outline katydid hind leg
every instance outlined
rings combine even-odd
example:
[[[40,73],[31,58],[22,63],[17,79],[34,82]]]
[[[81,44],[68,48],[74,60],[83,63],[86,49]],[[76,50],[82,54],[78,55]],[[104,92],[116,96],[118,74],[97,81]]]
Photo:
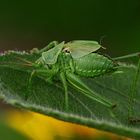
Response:
[[[84,82],[80,80],[79,77],[78,77],[72,73],[68,72],[66,75],[68,82],[78,90],[86,96],[91,99],[98,102],[99,103],[100,103],[105,106],[111,108],[115,107],[116,106],[109,101],[94,91],[90,89],[87,85],[84,84],[86,83],[82,83]]]
[[[96,118],[96,117],[92,111],[84,102],[74,95],[72,94],[74,93],[69,92],[69,95],[71,95],[71,97],[79,103],[84,109],[90,113],[90,117],[92,118]]]
[[[68,92],[68,96],[69,95],[75,100],[86,110],[91,114],[91,118],[94,118],[92,117],[96,118],[96,117],[90,108],[88,108],[88,106],[77,97],[74,95],[72,95],[74,94],[69,91]],[[52,82],[51,84],[62,90],[65,88],[61,88],[63,87]]]
[[[65,75],[62,71],[60,74],[60,78],[64,88],[65,96],[64,101],[65,99],[65,109],[67,112],[69,107],[68,102],[68,92],[66,79]]]
[[[132,117],[135,121],[134,112],[134,105],[135,101],[134,103],[136,96],[136,90],[138,81],[140,74],[140,52],[136,52],[138,53],[129,54],[127,55],[114,58],[112,59],[115,60],[121,60],[129,58],[138,57],[139,57],[137,68],[136,73],[135,73],[133,81],[130,89],[129,98],[129,104],[128,113],[128,117],[131,123],[131,121]]]
[[[130,54],[118,57],[112,58],[114,60],[121,60],[129,58],[136,57],[140,56],[140,52],[135,53],[131,54]]]
[[[139,60],[137,66],[136,73],[135,73],[133,81],[131,87],[129,97],[129,109],[128,116],[129,114],[128,118],[133,118],[134,114],[134,105],[135,101],[134,103],[136,96],[136,91],[138,84],[137,86],[140,75],[140,54],[139,56]]]

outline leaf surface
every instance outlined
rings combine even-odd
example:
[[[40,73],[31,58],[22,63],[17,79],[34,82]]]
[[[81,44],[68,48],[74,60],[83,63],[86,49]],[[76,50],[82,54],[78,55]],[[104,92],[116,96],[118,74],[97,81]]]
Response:
[[[140,124],[139,122],[131,124],[128,119],[128,112],[130,107],[129,96],[131,87],[137,67],[135,65],[131,65],[120,63],[120,67],[118,73],[109,74],[95,78],[82,78],[83,81],[92,89],[98,93],[111,101],[118,106],[111,111],[99,103],[91,100],[75,90],[73,87],[68,87],[69,93],[69,110],[67,113],[65,110],[64,97],[64,93],[62,85],[59,81],[54,81],[54,83],[49,83],[37,75],[33,77],[32,82],[32,89],[28,90],[28,81],[31,73],[34,68],[30,65],[25,62],[26,59],[31,62],[35,62],[40,56],[39,54],[30,54],[23,52],[9,52],[0,56],[0,98],[9,104],[29,110],[37,112],[54,117],[61,120],[76,123],[103,130],[126,136],[135,138],[140,139]],[[140,119],[140,113],[139,109],[140,105],[140,89],[139,91],[140,83],[140,78],[139,78],[136,91],[136,96],[134,102],[134,117]],[[25,96],[28,92],[29,98],[25,101]]]

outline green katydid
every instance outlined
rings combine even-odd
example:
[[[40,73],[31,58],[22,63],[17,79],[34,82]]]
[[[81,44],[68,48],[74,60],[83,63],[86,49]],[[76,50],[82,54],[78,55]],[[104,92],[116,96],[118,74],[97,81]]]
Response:
[[[44,73],[49,76],[48,77],[47,79],[52,79],[50,78],[57,76],[55,75],[59,75],[60,80],[62,83],[64,88],[65,96],[65,105],[66,111],[68,108],[68,88],[67,83],[68,83],[74,87],[83,94],[89,98],[98,102],[110,108],[114,107],[115,105],[94,91],[93,91],[80,80],[79,76],[89,77],[93,77],[101,75],[107,73],[112,72],[117,69],[117,64],[112,60],[109,58],[104,56],[97,53],[93,53],[103,47],[95,41],[94,41],[75,40],[77,41],[73,41],[66,43],[62,42],[58,44],[59,43],[55,42],[51,43],[48,47],[44,48],[37,53],[41,53],[41,57],[37,60],[36,60],[35,64],[39,66],[40,64],[40,68],[33,71],[31,75],[35,73],[39,74]],[[29,81],[29,85],[30,85],[32,77],[32,75]],[[45,69],[46,70],[42,70],[42,65]]]
[[[62,83],[64,91],[65,104],[65,108],[67,111],[69,107],[68,98],[68,84],[69,84],[75,88],[76,90],[80,92],[85,96],[109,108],[112,108],[116,106],[115,104],[110,101],[89,88],[80,78],[81,77],[89,77],[93,78],[107,73],[111,73],[118,69],[118,64],[114,61],[121,59],[123,59],[129,57],[137,56],[139,53],[134,54],[112,59],[103,55],[99,54],[98,53],[97,51],[102,47],[99,43],[95,41],[81,40],[77,40],[66,43],[64,42],[59,43],[55,41],[51,42],[49,45],[42,49],[36,52],[40,54],[40,58],[38,58],[34,63],[24,60],[26,64],[24,65],[30,65],[35,70],[33,70],[29,79],[28,86],[29,91],[31,88],[31,84],[33,75],[38,75],[36,76],[42,77],[49,82],[53,82],[54,79],[55,81],[55,77],[59,78],[59,79]],[[29,95],[27,93],[25,99],[28,99]]]
[[[52,67],[51,71],[52,70],[56,69],[57,66],[55,65],[59,65],[57,69],[59,70],[60,78],[61,81],[63,85],[65,94],[65,105],[67,110],[68,108],[68,95],[67,82],[69,83],[78,90],[86,96],[108,107],[113,107],[116,105],[105,99],[98,94],[94,91],[93,91],[83,83],[77,75],[85,77],[94,77],[102,75],[106,73],[112,72],[117,69],[118,65],[113,61],[127,58],[137,56],[140,54],[138,53],[127,55],[122,57],[114,58],[114,60],[104,56],[97,53],[95,52],[98,50],[103,47],[96,41],[79,40],[75,40],[67,43],[61,42],[59,45],[58,42],[53,41],[55,42],[50,43],[50,45],[42,50],[38,51],[43,55],[36,61],[37,64],[41,63],[45,65],[49,65],[56,66],[56,67]],[[134,80],[135,82],[136,84],[136,80]]]

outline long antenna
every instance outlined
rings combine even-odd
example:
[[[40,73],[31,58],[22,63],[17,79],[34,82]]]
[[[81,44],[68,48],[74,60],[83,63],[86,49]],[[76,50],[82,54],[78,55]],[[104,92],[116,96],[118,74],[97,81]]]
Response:
[[[107,37],[108,36],[104,35],[100,37],[100,39],[99,43],[102,47],[103,49],[107,49],[106,48],[102,46],[103,39]]]

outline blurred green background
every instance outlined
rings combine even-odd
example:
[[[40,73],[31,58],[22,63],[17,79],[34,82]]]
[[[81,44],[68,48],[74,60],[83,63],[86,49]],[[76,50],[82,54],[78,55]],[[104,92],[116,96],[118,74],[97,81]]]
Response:
[[[101,43],[107,48],[108,53],[112,55],[120,55],[140,51],[140,0],[116,0],[118,1],[107,0],[48,0],[32,1],[34,0],[14,1],[5,1],[0,2],[0,47],[2,50],[9,49],[30,49],[36,47],[43,47],[51,41],[56,40],[60,41],[64,40],[67,41],[75,39],[88,39],[100,41],[103,36],[105,36]]]
[[[37,1],[29,0],[19,1],[15,0],[9,1],[5,0],[0,2],[0,51],[12,49],[17,50],[29,50],[36,47],[41,48],[43,47],[51,41],[55,40],[62,41],[64,40],[67,41],[78,39],[82,39],[95,40],[99,42],[102,40],[101,44],[107,48],[106,52],[112,56],[119,56],[140,51],[140,0],[119,0],[115,1],[111,0],[51,0],[43,0]],[[1,105],[1,109],[6,109]]]

